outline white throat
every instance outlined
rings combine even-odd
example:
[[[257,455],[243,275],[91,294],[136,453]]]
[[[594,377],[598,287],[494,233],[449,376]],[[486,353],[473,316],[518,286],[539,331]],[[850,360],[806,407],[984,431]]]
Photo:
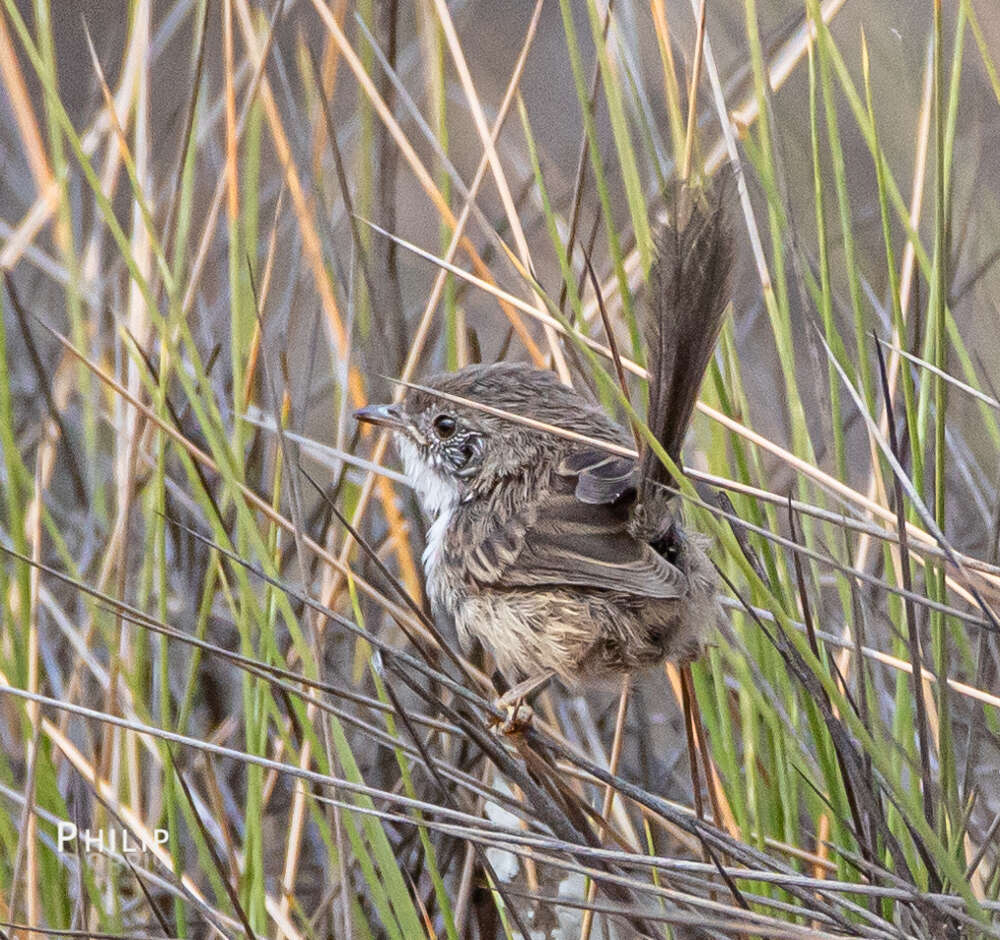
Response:
[[[403,435],[398,435],[396,441],[403,463],[405,473],[418,498],[424,512],[432,521],[426,535],[426,544],[422,559],[429,586],[433,593],[436,569],[442,553],[445,536],[451,521],[452,514],[459,501],[459,491],[454,482],[441,474],[436,467],[421,459],[415,444]]]

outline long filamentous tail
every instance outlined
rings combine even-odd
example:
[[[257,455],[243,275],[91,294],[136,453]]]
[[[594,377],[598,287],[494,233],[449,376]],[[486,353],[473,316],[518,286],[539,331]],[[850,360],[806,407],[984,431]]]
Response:
[[[657,256],[651,273],[650,294],[643,324],[650,377],[647,424],[673,460],[679,463],[680,450],[697,401],[701,383],[715,348],[728,307],[733,248],[726,201],[729,188],[725,179],[699,193],[681,187],[673,191],[670,222],[656,235]],[[643,482],[670,483],[670,474],[649,446],[642,457]]]

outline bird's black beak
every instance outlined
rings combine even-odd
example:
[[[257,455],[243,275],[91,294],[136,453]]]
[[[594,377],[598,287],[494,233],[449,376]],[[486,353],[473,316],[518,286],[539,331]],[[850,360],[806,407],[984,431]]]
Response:
[[[405,429],[407,425],[403,417],[399,404],[384,404],[382,405],[369,405],[354,412],[354,418],[359,422],[383,426],[398,430]]]

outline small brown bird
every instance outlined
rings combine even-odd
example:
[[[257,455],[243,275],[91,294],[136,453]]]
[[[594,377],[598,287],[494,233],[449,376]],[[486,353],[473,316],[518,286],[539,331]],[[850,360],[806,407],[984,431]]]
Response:
[[[453,616],[463,646],[476,637],[490,649],[505,676],[525,690],[534,679],[556,674],[571,687],[586,679],[636,671],[667,659],[685,661],[696,657],[718,618],[716,577],[701,535],[683,531],[669,503],[669,473],[648,447],[637,461],[591,443],[568,439],[494,413],[504,412],[620,447],[630,445],[631,437],[602,411],[550,373],[520,363],[472,366],[428,379],[422,388],[410,388],[400,403],[365,407],[355,418],[391,428],[407,474],[430,523],[423,560],[431,604]],[[732,247],[720,196],[693,199],[684,191],[674,202],[684,219],[661,232],[644,330],[647,343],[650,393],[647,424],[676,463],[703,377],[713,352],[726,310]]]

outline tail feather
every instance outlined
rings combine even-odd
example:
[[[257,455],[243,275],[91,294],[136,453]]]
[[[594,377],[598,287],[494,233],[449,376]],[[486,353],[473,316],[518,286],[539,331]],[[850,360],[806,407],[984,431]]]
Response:
[[[725,198],[728,187],[722,182],[698,195],[684,188],[674,192],[672,220],[657,236],[657,255],[651,275],[651,300],[646,306],[644,333],[648,351],[649,389],[648,425],[672,459],[679,462],[680,450],[697,401],[702,380],[714,351],[728,305],[733,249]],[[651,448],[646,447],[642,463],[643,481],[670,483],[670,475]]]

